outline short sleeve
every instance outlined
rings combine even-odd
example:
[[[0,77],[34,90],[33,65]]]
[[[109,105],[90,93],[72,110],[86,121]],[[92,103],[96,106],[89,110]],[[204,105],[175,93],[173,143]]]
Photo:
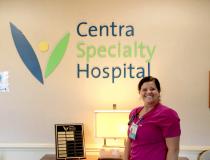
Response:
[[[172,137],[176,137],[181,135],[180,120],[179,116],[178,115],[175,111],[171,109],[166,109],[168,110],[164,110],[161,115],[159,121],[160,119],[159,124],[160,126],[164,137],[167,138]]]

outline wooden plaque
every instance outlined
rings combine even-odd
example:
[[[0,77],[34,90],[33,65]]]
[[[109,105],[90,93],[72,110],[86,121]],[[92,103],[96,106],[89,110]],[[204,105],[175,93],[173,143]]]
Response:
[[[56,159],[58,160],[75,159],[80,159],[85,158],[84,136],[84,129],[83,124],[79,123],[77,124],[73,123],[75,124],[55,124],[55,130],[56,154]]]

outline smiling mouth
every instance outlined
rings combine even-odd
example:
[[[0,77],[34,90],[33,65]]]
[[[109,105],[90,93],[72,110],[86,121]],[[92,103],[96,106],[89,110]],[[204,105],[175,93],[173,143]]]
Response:
[[[151,100],[153,99],[153,96],[145,96],[146,99]]]

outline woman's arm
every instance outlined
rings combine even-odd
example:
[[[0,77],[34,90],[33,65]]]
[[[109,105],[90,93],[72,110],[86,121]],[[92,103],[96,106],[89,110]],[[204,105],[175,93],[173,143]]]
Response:
[[[124,159],[122,160],[129,160],[130,152],[130,140],[131,139],[127,138],[125,144],[124,157]]]
[[[173,137],[169,138],[166,138],[166,143],[168,150],[166,158],[166,160],[178,160],[179,150],[179,145],[180,137]]]

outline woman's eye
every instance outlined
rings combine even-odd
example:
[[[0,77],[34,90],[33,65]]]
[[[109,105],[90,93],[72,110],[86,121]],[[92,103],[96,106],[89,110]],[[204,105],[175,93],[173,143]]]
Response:
[[[146,92],[148,90],[146,89],[142,89],[143,92]]]

